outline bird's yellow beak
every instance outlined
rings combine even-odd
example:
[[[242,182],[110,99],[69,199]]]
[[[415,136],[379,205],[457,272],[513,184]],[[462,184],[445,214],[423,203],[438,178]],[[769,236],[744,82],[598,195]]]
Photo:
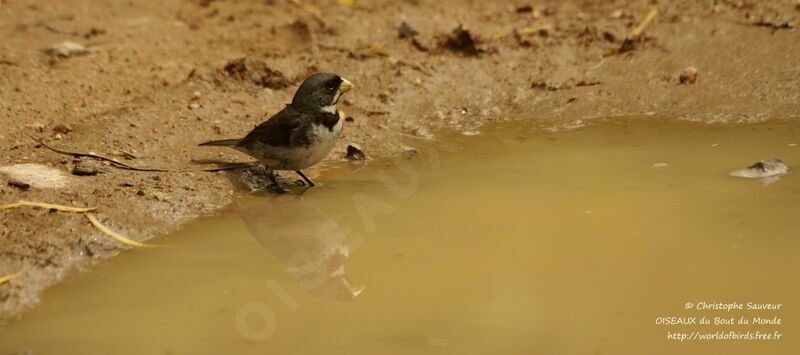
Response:
[[[339,92],[343,94],[344,93],[352,89],[353,87],[353,85],[349,80],[342,78],[342,81],[339,87]]]

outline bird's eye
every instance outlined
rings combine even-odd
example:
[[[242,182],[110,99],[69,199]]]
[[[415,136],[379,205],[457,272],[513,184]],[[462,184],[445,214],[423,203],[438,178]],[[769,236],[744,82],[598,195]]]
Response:
[[[325,85],[325,89],[330,92],[334,92],[337,88],[338,87],[338,83],[331,81],[333,82],[330,82]]]

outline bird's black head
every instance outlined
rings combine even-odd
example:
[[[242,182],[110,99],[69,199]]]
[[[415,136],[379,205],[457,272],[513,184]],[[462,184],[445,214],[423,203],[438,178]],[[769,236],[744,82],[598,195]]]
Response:
[[[347,80],[335,74],[327,73],[316,73],[306,78],[300,86],[295,94],[291,105],[298,110],[309,112],[322,112],[336,113],[335,106],[340,96],[352,88],[352,84]]]

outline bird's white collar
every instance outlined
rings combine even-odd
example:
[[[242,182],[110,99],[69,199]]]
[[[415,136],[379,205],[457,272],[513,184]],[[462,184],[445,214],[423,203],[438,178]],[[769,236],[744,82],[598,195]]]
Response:
[[[336,103],[337,103],[340,96],[341,96],[341,92],[337,89],[337,91],[330,105],[323,106],[321,107],[321,111],[329,113],[336,114]]]

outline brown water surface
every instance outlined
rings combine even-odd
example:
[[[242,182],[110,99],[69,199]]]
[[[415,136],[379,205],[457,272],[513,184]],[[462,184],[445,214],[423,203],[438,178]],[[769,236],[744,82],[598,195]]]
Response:
[[[517,124],[485,128],[479,136],[447,137],[434,145],[411,142],[421,153],[393,160],[373,160],[363,167],[332,163],[319,180],[325,185],[300,195],[277,196],[266,194],[243,196],[225,215],[200,220],[176,234],[155,241],[172,247],[130,251],[46,292],[41,306],[0,330],[0,353],[69,354],[440,354],[788,354],[800,348],[800,290],[799,177],[792,173],[771,184],[730,177],[726,173],[763,159],[783,158],[791,168],[800,169],[800,126],[783,123],[722,127],[684,123],[608,123],[567,133],[542,133]],[[669,333],[730,333],[782,334],[779,340],[668,340]],[[778,310],[697,310],[706,302],[783,304]],[[781,318],[782,325],[714,325],[715,317],[721,319]],[[664,325],[662,317],[706,317],[712,325]]]

